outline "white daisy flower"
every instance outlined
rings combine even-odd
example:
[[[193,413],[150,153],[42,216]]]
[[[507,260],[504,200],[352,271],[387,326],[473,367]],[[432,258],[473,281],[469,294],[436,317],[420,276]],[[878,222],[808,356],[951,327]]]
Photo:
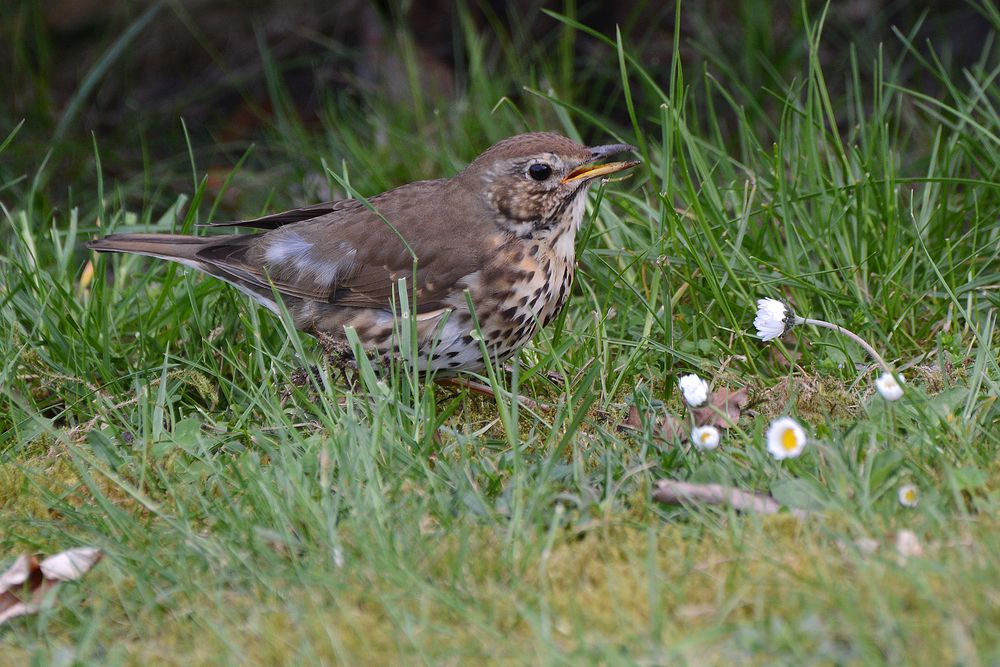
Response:
[[[679,387],[687,404],[693,407],[698,407],[705,403],[708,398],[709,390],[709,383],[694,374],[690,374],[679,378]]]
[[[876,381],[876,386],[878,391],[885,400],[891,402],[899,400],[903,396],[903,391],[902,387],[893,374],[885,371]],[[902,375],[899,380],[903,380]]]
[[[916,486],[909,484],[905,484],[899,487],[897,496],[900,504],[906,507],[911,508],[917,506],[918,502],[918,492]]]
[[[783,335],[798,323],[796,316],[784,302],[775,299],[766,298],[757,300],[757,311],[754,325],[757,330],[757,336],[764,341],[768,341]]]
[[[692,443],[699,449],[714,449],[720,444],[720,432],[716,427],[708,425],[693,428],[690,437]]]
[[[767,448],[774,458],[778,460],[798,457],[801,453],[807,440],[804,430],[793,418],[783,417],[773,421],[768,429],[766,434]]]
[[[865,350],[892,379],[892,369],[874,347],[855,333],[840,325],[822,320],[797,316],[786,303],[775,299],[766,298],[757,300],[757,309],[754,324],[759,338],[765,342],[782,336],[796,326],[809,325],[829,329],[849,338]],[[888,400],[898,400],[902,393],[901,388],[897,385],[894,389],[890,385],[884,392],[882,384],[878,385],[880,393]],[[882,376],[881,381],[886,382],[886,375]],[[900,383],[903,376],[898,376]]]

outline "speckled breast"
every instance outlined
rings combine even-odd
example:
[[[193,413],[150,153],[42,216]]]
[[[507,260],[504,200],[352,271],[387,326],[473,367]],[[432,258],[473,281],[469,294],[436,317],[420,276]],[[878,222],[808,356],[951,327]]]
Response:
[[[573,278],[575,258],[562,256],[554,253],[552,245],[534,241],[525,241],[514,244],[499,255],[498,260],[485,271],[485,296],[476,305],[482,331],[492,358],[499,360],[507,359],[518,349],[526,345],[539,329],[545,326],[557,316],[568,298]]]

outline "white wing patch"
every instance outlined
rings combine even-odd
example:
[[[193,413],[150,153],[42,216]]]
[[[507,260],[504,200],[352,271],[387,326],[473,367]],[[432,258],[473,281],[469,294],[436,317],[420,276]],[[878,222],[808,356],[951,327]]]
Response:
[[[288,232],[282,234],[270,244],[265,253],[265,258],[270,265],[277,265],[290,260],[296,262],[310,251],[313,245],[312,243],[305,240],[299,234],[292,232]]]
[[[285,232],[276,238],[267,248],[264,256],[270,270],[276,275],[288,276],[296,280],[304,278],[311,279],[316,286],[327,288],[333,285],[340,274],[351,269],[358,251],[346,243],[339,244],[340,256],[336,261],[317,258],[313,250],[313,244],[294,232]]]

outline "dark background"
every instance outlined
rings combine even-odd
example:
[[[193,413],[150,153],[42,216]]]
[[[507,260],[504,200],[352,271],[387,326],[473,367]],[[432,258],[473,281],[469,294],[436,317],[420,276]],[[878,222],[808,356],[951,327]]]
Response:
[[[65,201],[69,184],[93,182],[94,141],[100,148],[105,176],[124,178],[157,165],[184,165],[189,142],[208,171],[230,168],[248,144],[268,140],[268,134],[292,116],[298,132],[320,128],[324,116],[366,118],[378,109],[418,107],[412,131],[437,142],[425,115],[461,100],[466,89],[470,38],[482,44],[486,68],[506,74],[516,65],[536,78],[523,84],[550,86],[561,97],[627,126],[624,105],[614,99],[621,85],[615,53],[580,31],[572,31],[541,10],[546,7],[612,37],[620,27],[626,47],[666,84],[674,46],[675,4],[644,2],[473,2],[462,4],[425,0],[405,5],[348,1],[175,0],[110,3],[104,0],[13,1],[4,15],[0,36],[10,48],[0,51],[0,85],[7,99],[0,109],[0,135],[24,120],[15,148],[2,155],[7,173],[33,174],[49,154],[43,179],[49,198]],[[802,10],[814,22],[824,13],[822,2],[707,1],[683,4],[678,48],[687,73],[708,72],[731,84],[729,92],[742,104],[771,104],[767,90],[803,75],[795,70],[807,45]],[[956,71],[980,56],[989,27],[973,4],[960,2],[919,3],[884,0],[855,0],[832,3],[825,21],[820,58],[829,85],[834,90],[849,81],[852,48],[862,77],[868,79],[879,48],[891,58],[905,47],[893,28],[912,35],[914,44],[934,43],[935,55]],[[516,105],[525,95],[515,81],[504,92]],[[920,89],[933,93],[937,82],[918,71]],[[571,71],[555,55],[568,47],[574,54]]]

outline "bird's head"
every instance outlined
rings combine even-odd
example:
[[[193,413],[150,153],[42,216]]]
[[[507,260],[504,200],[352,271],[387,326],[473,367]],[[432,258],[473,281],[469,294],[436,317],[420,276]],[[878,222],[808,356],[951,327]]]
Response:
[[[604,158],[636,149],[626,144],[616,144],[588,147],[555,133],[529,133],[515,136],[502,140],[477,157],[459,176],[461,180],[485,193],[487,203],[496,215],[497,224],[521,237],[567,225],[577,228],[582,220],[585,191],[598,178],[638,165],[639,161],[601,162]]]

